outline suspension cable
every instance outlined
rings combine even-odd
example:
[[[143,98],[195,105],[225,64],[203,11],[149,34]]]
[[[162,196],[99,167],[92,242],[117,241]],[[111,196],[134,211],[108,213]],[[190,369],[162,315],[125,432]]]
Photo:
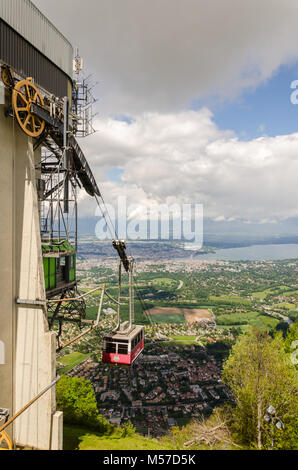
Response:
[[[107,209],[107,207],[102,195],[100,195],[105,211],[105,213],[103,210],[96,194],[94,194],[95,199],[97,203],[99,209],[106,223],[106,225],[112,239],[118,239],[118,235],[116,229],[114,225]],[[106,215],[107,215],[111,224],[111,226],[114,232],[115,236],[114,236],[108,223]]]
[[[105,213],[103,210],[98,199],[97,195],[94,195],[96,201],[103,218],[104,218],[106,225],[112,239],[114,239],[114,237],[112,231],[113,230],[114,233],[117,241],[119,239],[117,231],[113,223],[108,210],[105,202],[103,198],[102,193],[100,193],[100,197],[102,201],[105,211]],[[145,302],[140,291],[137,286],[136,281],[135,283],[135,278],[133,275],[133,287],[136,293],[142,309],[142,313],[148,318],[151,324],[152,322],[151,318],[146,312],[146,307]],[[134,261],[135,260],[130,247],[126,245],[127,250],[128,248],[130,258]],[[110,227],[107,219],[108,217],[112,230]]]

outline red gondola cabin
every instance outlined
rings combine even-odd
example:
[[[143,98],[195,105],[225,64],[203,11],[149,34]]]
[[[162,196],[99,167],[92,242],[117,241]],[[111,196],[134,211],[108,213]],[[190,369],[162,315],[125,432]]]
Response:
[[[120,333],[118,332],[110,336],[105,336],[103,340],[103,349],[102,362],[108,364],[123,366],[131,366],[143,350],[144,348],[144,326],[135,326],[131,332],[127,334]]]

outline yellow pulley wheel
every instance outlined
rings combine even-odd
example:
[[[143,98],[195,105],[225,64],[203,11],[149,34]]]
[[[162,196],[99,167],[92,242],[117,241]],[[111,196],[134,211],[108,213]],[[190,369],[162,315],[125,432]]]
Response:
[[[30,111],[30,107],[31,103],[35,103],[43,107],[44,103],[43,99],[37,87],[29,80],[20,80],[15,86],[12,93],[12,104],[15,115],[20,126],[25,133],[30,136],[35,138],[41,135],[44,130],[45,126],[45,121],[34,115]]]
[[[5,431],[1,431],[3,432],[0,432],[0,451],[3,450],[13,450],[13,444],[10,438],[6,432]]]

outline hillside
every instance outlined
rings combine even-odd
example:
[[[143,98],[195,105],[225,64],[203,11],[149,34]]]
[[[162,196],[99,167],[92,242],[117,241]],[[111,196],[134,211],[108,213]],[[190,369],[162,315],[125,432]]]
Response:
[[[64,427],[64,450],[187,450],[227,450],[240,449],[240,446],[236,444],[232,441],[230,432],[225,421],[222,418],[220,410],[216,410],[214,414],[206,421],[193,420],[187,425],[181,428],[174,427],[170,430],[169,434],[158,439],[147,438],[139,435],[132,429],[125,437],[122,429],[116,428],[114,432],[110,436],[101,434],[82,427],[66,425]]]
[[[293,341],[297,339],[297,322],[289,330],[285,339],[281,333],[272,336],[255,328],[251,329],[245,334],[239,336],[223,366],[222,380],[229,385],[234,400],[222,404],[214,408],[209,417],[201,415],[183,426],[169,426],[165,432],[154,438],[146,437],[137,434],[135,426],[127,419],[117,427],[109,422],[106,418],[98,413],[98,406],[91,383],[87,379],[62,376],[57,385],[57,404],[64,415],[64,450],[204,450],[267,449],[271,448],[288,450],[297,448],[297,370],[291,353]],[[273,417],[267,420],[257,413],[260,399],[264,413],[273,407]],[[159,423],[158,419],[153,419],[153,431],[145,425],[145,432],[154,435]],[[270,426],[270,419],[279,421],[283,426]],[[262,376],[262,390],[258,385]]]
[[[130,436],[123,437],[117,432],[110,436],[103,436],[99,433],[80,427],[69,425],[64,425],[64,450],[157,450],[174,449],[170,445],[166,445],[154,439],[146,438],[137,434],[134,434]]]

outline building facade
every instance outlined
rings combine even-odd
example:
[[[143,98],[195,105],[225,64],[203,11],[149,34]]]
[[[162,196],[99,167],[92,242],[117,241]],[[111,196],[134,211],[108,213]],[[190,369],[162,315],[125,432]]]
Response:
[[[34,140],[19,127],[15,118],[8,111],[11,105],[11,96],[0,79],[0,158],[1,162],[0,181],[0,253],[1,261],[0,273],[0,408],[8,408],[11,417],[25,406],[56,378],[56,334],[48,330],[44,270],[41,244],[39,210],[36,167],[40,166],[41,156],[40,150],[34,150]],[[7,64],[17,78],[22,79],[31,76],[38,87],[58,97],[71,96],[72,90],[72,68],[73,50],[71,45],[64,37],[29,0],[0,0],[0,64]],[[16,419],[7,430],[15,445],[39,449],[62,449],[62,413],[56,410],[55,387],[53,387]]]

